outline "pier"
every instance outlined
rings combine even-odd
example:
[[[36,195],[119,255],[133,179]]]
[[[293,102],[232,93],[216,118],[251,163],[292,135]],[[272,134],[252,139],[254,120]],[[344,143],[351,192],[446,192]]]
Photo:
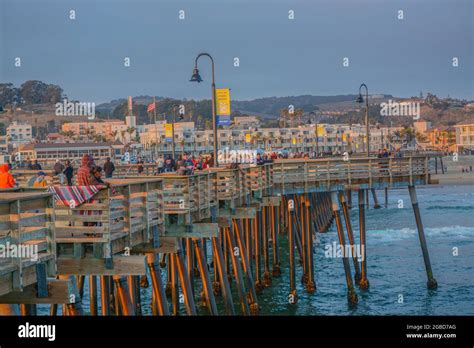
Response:
[[[345,252],[343,259],[349,306],[357,305],[357,287],[362,291],[369,289],[370,274],[366,273],[371,250],[366,250],[365,212],[371,194],[374,208],[380,208],[375,190],[384,191],[387,206],[389,189],[408,188],[411,197],[429,289],[436,288],[417,200],[415,186],[430,184],[429,156],[411,156],[399,158],[280,159],[259,166],[241,165],[235,169],[213,168],[185,176],[172,173],[156,175],[152,166],[145,166],[144,174],[138,175],[135,166],[117,166],[116,178],[106,180],[111,186],[105,186],[84,202],[64,202],[45,190],[26,186],[28,173],[13,171],[14,175],[24,178],[19,188],[0,193],[0,244],[12,243],[38,246],[39,256],[35,261],[21,258],[3,258],[0,267],[0,315],[16,314],[19,307],[22,314],[35,314],[37,304],[51,304],[51,315],[58,315],[58,306],[62,306],[62,315],[142,315],[141,287],[152,286],[151,306],[154,315],[204,314],[215,315],[256,315],[260,313],[258,295],[272,285],[272,278],[288,273],[291,281],[287,284],[288,304],[297,305],[298,297],[296,282],[300,280],[308,293],[318,296],[314,259],[318,234],[326,232],[334,222],[342,250],[355,245],[349,210],[359,208],[360,241],[365,257],[360,263],[354,255]],[[81,301],[85,281],[89,282],[90,308],[85,308]],[[296,279],[296,267],[303,268],[303,279]],[[281,264],[282,252],[290,256],[288,264]],[[283,249],[278,241],[288,239],[288,247]],[[57,185],[57,178],[51,175],[50,185]]]

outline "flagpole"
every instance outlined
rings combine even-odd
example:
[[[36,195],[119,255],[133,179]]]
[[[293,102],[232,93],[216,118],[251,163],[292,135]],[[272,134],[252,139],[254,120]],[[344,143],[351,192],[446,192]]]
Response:
[[[155,136],[155,153],[157,160],[158,158],[158,134],[156,120],[157,122],[156,105],[156,100],[154,95],[153,99],[154,109],[154,118]]]

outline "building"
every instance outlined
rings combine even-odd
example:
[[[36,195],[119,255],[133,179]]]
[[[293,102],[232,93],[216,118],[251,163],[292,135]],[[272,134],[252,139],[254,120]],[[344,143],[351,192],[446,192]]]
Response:
[[[8,144],[9,144],[8,140],[8,136],[6,135],[1,136],[0,134],[0,154],[5,154],[9,152],[8,149]]]
[[[425,134],[431,127],[431,122],[423,120],[418,120],[420,121],[416,121],[413,123],[413,127],[416,133],[418,133]]]
[[[469,124],[460,124],[454,126],[456,130],[456,151],[460,152],[466,150],[470,151],[474,151],[474,122]]]
[[[235,116],[233,119],[233,128],[242,129],[256,128],[260,127],[260,123],[259,119],[255,116]]]
[[[426,137],[429,144],[430,148],[434,150],[445,151],[456,151],[456,130],[454,127],[442,126],[437,127],[430,128],[426,133]]]
[[[109,121],[97,122],[74,122],[66,123],[62,124],[61,129],[62,133],[67,135],[70,137],[75,137],[79,139],[84,139],[88,137],[92,139],[95,135],[100,135],[104,136],[107,140],[111,140],[115,138],[116,133],[114,133],[115,127],[125,125],[124,121],[116,120],[107,120]]]
[[[286,149],[291,152],[316,152],[316,148],[321,152],[341,153],[351,150],[351,128],[347,125],[319,125],[318,139],[316,141],[316,124],[290,128],[227,128],[218,130],[219,149],[261,149],[267,151]],[[177,154],[184,152],[201,153],[209,153],[213,151],[214,136],[212,130],[205,130],[201,131],[195,130],[193,122],[180,122],[175,124],[175,150]],[[146,156],[155,157],[159,155],[172,153],[172,143],[167,141],[165,131],[165,122],[160,122],[152,125],[144,125],[145,129],[140,135],[140,140]]]
[[[32,126],[27,123],[21,123],[14,121],[7,127],[6,132],[9,143],[16,147],[20,144],[30,143],[33,139],[32,132]]]
[[[124,145],[117,142],[115,143],[51,143],[27,144],[20,146],[17,152],[23,160],[37,160],[44,168],[52,167],[57,160],[63,161],[70,160],[77,165],[79,164],[82,157],[86,154],[91,155],[98,161],[103,161],[108,157],[117,160],[121,158],[124,153]]]

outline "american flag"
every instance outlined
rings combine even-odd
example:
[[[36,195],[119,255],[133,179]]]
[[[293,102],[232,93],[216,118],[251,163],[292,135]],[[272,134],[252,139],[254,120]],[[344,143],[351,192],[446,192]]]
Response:
[[[151,112],[151,111],[155,110],[155,103],[150,103],[147,108],[147,112]]]

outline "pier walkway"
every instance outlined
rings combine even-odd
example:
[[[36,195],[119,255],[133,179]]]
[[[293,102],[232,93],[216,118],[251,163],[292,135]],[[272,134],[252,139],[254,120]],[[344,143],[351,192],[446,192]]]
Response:
[[[326,232],[335,220],[341,246],[355,243],[348,210],[352,207],[353,192],[357,191],[360,226],[360,242],[365,250],[365,213],[371,191],[375,208],[380,207],[375,190],[384,190],[387,199],[387,189],[409,187],[430,288],[437,287],[432,273],[414,186],[430,184],[429,158],[425,155],[398,158],[314,159],[281,159],[259,166],[243,165],[236,169],[213,168],[186,176],[171,174],[155,175],[153,166],[145,166],[145,173],[139,176],[136,166],[118,166],[115,179],[106,179],[110,186],[101,189],[93,198],[79,205],[62,202],[43,190],[26,186],[29,172],[18,171],[13,174],[22,178],[20,188],[0,192],[0,245],[37,244],[39,257],[34,260],[15,257],[5,257],[0,264],[0,314],[12,314],[15,310],[13,304],[20,304],[21,314],[36,314],[36,304],[51,304],[51,314],[56,314],[60,304],[64,315],[84,314],[81,301],[85,280],[89,281],[90,306],[86,310],[92,315],[141,315],[140,287],[152,286],[152,312],[157,315],[178,314],[181,310],[190,315],[198,314],[198,299],[208,314],[236,314],[253,315],[259,313],[258,294],[271,284],[271,278],[289,272],[288,302],[297,303],[295,271],[297,254],[304,272],[302,281],[308,293],[317,290],[314,275],[314,247],[318,233]],[[350,255],[343,255],[343,265],[345,270],[349,304],[358,303],[354,283],[363,290],[369,287],[365,260],[359,261]],[[290,260],[289,265],[281,265],[280,252],[288,252]],[[289,250],[282,250],[277,241],[288,237]],[[51,174],[49,183],[57,186],[57,179]],[[340,215],[341,211],[344,217],[345,231]],[[231,295],[233,286],[237,297]]]

